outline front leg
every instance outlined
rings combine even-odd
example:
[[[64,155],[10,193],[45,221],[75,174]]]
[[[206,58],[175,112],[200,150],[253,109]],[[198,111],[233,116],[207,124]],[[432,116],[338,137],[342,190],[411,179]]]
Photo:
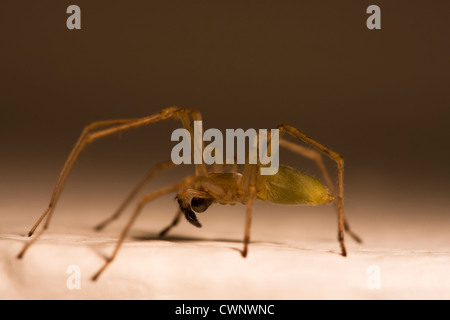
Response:
[[[113,134],[144,126],[167,119],[177,119],[181,120],[185,128],[192,132],[190,124],[191,119],[198,119],[202,117],[197,111],[185,109],[178,107],[172,107],[161,110],[161,112],[147,117],[136,119],[125,119],[101,121],[88,125],[84,129],[66,161],[60,173],[53,191],[49,204],[47,208],[34,225],[29,232],[30,237],[42,221],[46,218],[44,226],[36,236],[25,244],[23,248],[17,257],[21,259],[27,250],[45,231],[48,227],[56,204],[60,196],[65,183],[72,168],[83,149],[90,143],[100,138]],[[206,171],[204,163],[200,165],[196,165],[200,174],[205,174]]]
[[[250,240],[250,231],[251,227],[252,217],[253,202],[256,197],[256,186],[257,176],[259,172],[259,168],[258,165],[252,164],[246,164],[244,170],[243,181],[247,181],[246,190],[243,192],[246,192],[248,196],[247,197],[246,219],[245,226],[244,238],[243,243],[243,249],[241,253],[244,258],[248,255],[248,247]],[[247,180],[246,174],[249,176]]]

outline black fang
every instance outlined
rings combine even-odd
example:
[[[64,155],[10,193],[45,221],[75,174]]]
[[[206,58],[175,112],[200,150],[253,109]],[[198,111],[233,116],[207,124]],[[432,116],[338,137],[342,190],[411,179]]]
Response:
[[[201,228],[202,226],[198,220],[194,212],[190,207],[190,206],[185,207],[180,199],[177,199],[179,205],[187,220],[188,221],[193,225],[196,227]]]

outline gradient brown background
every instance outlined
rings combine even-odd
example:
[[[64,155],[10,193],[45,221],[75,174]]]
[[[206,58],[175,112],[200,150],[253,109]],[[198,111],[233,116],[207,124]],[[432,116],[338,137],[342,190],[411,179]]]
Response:
[[[44,207],[60,168],[84,125],[95,120],[138,117],[152,114],[167,106],[175,105],[202,110],[207,128],[272,128],[281,123],[290,123],[345,156],[347,201],[360,196],[398,203],[420,202],[424,207],[437,203],[448,204],[449,178],[449,62],[448,1],[117,1],[2,1],[0,16],[0,90],[1,200],[5,208],[11,208],[19,201],[38,200]],[[100,198],[109,198],[104,188],[114,187],[123,195],[150,166],[170,156],[170,134],[179,124],[170,122],[104,139],[89,147],[77,166],[69,184],[80,192],[93,193]],[[80,5],[82,13],[82,30],[69,31],[66,27],[66,7],[71,4]],[[382,30],[366,29],[366,8],[371,4],[379,4],[382,12]],[[92,196],[85,201],[96,201]]]
[[[449,298],[450,286],[448,278],[450,209],[449,93],[450,73],[449,1],[352,1],[123,1],[32,1],[2,0],[0,10],[0,298],[199,298],[271,299],[288,298]],[[365,241],[362,246],[348,239],[349,259],[340,258],[336,234],[336,220],[333,207],[283,207],[258,202],[255,206],[249,258],[241,259],[236,251],[242,244],[244,207],[215,206],[198,217],[205,227],[197,230],[184,221],[163,241],[148,241],[171,220],[176,204],[167,197],[150,206],[135,225],[125,246],[99,283],[91,283],[88,278],[103,264],[103,254],[109,254],[127,217],[99,234],[90,228],[113,212],[128,192],[154,164],[170,158],[170,133],[181,124],[171,121],[106,138],[87,147],[74,168],[53,219],[49,233],[30,250],[22,261],[15,258],[26,239],[25,233],[46,206],[61,167],[85,124],[98,120],[147,116],[173,105],[202,110],[206,128],[272,128],[281,123],[289,123],[346,157],[345,206],[350,222]],[[66,290],[66,268],[73,263],[83,267],[83,290]],[[82,30],[66,29],[66,8],[73,3],[82,7]],[[380,265],[384,290],[369,291],[366,286],[367,266]],[[319,177],[319,173],[309,161],[281,152],[281,161]],[[381,7],[382,30],[368,30],[366,8],[373,3]],[[149,187],[154,189],[193,170],[186,166],[162,175]],[[334,174],[333,162],[326,162]]]

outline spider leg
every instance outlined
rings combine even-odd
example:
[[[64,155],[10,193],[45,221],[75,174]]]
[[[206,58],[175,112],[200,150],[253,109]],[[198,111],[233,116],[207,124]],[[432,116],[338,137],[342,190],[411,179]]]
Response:
[[[194,159],[195,146],[194,143],[194,135],[192,129],[190,125],[191,120],[194,121],[202,121],[202,117],[200,112],[196,110],[194,110],[188,109],[186,114],[182,120],[184,127],[190,131],[192,139],[191,142],[191,148],[192,152],[191,156],[193,161]],[[206,176],[208,175],[208,171],[205,163],[202,160],[202,164],[200,165],[197,164],[195,167],[195,175],[198,176]],[[204,142],[202,138],[201,141],[201,150],[197,150],[197,151],[201,151],[201,154],[203,158],[204,146]],[[188,117],[186,116],[190,116],[190,118]],[[194,161],[191,162],[194,163]]]
[[[72,164],[75,160],[70,159],[76,158],[82,145],[84,140],[89,133],[94,130],[99,129],[103,127],[125,125],[132,122],[138,119],[120,119],[118,120],[112,120],[100,121],[96,122],[86,125],[77,141],[64,165],[64,166],[59,176],[56,184],[48,207],[33,226],[29,232],[27,236],[31,236],[42,221],[53,208],[55,205],[62,188],[66,180]]]
[[[175,184],[175,185],[167,187],[155,192],[149,194],[145,196],[141,199],[134,212],[130,218],[127,224],[123,230],[112,254],[105,262],[103,266],[97,271],[92,278],[93,281],[97,280],[102,273],[115,258],[129,230],[135,221],[142,209],[144,205],[153,200],[159,197],[172,192],[176,191],[180,186],[180,184]]]
[[[244,236],[243,245],[243,249],[241,253],[244,258],[248,255],[248,247],[250,240],[250,233],[252,218],[253,202],[256,196],[256,185],[257,177],[259,169],[258,165],[252,164],[246,164],[243,171],[242,181],[246,184],[245,186],[241,185],[241,189],[244,188],[247,190],[248,195],[247,199],[246,218]]]
[[[347,253],[344,241],[344,231],[345,229],[344,224],[343,197],[343,177],[344,161],[343,157],[335,152],[309,137],[294,127],[287,125],[279,125],[278,128],[280,132],[280,138],[287,132],[298,139],[312,146],[331,159],[336,162],[337,166],[338,174],[338,187],[337,200],[338,222],[338,240],[340,244],[341,249],[341,253],[343,256],[347,256]]]
[[[155,175],[160,172],[164,170],[174,166],[174,164],[172,161],[168,161],[159,164],[153,167],[148,173],[145,177],[132,191],[122,203],[112,216],[102,222],[95,227],[96,230],[99,231],[106,227],[110,223],[119,218],[125,208],[150,179]]]
[[[179,208],[172,222],[159,233],[159,237],[164,237],[173,227],[177,226],[183,213],[182,212]]]
[[[127,119],[111,120],[95,122],[85,127],[82,132],[65,163],[54,188],[49,204],[47,208],[34,225],[29,232],[30,237],[45,217],[46,219],[43,229],[32,239],[26,243],[21,251],[18,255],[18,258],[22,258],[27,249],[43,234],[48,227],[56,204],[60,196],[62,190],[70,172],[79,155],[88,143],[109,135],[140,127],[168,119],[178,119],[182,121],[184,127],[191,132],[193,138],[190,115],[194,119],[200,119],[201,117],[199,112],[192,110],[185,109],[177,107],[172,107],[161,110],[161,112],[147,117],[135,119]],[[203,164],[196,164],[196,171],[198,175],[206,175],[206,166]]]
[[[293,152],[301,155],[314,161],[321,172],[326,184],[332,195],[336,195],[334,184],[333,184],[328,171],[323,162],[322,155],[317,151],[297,144],[284,139],[280,139],[279,144],[289,150]],[[348,222],[344,216],[344,228],[347,233],[357,242],[362,244],[362,239],[354,232],[352,231]],[[337,211],[338,209],[338,202],[334,202]]]

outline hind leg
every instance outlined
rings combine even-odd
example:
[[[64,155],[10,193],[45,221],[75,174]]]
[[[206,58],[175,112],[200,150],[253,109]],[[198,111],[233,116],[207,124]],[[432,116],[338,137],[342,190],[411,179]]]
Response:
[[[287,125],[281,125],[277,127],[280,131],[280,138],[286,133],[288,133],[294,137],[310,145],[326,156],[333,160],[337,164],[338,176],[337,180],[338,187],[337,200],[338,222],[338,240],[340,244],[341,249],[341,253],[343,256],[347,256],[347,252],[344,240],[345,220],[344,212],[343,207],[343,201],[344,193],[343,184],[344,160],[342,156],[309,137],[294,127]]]

